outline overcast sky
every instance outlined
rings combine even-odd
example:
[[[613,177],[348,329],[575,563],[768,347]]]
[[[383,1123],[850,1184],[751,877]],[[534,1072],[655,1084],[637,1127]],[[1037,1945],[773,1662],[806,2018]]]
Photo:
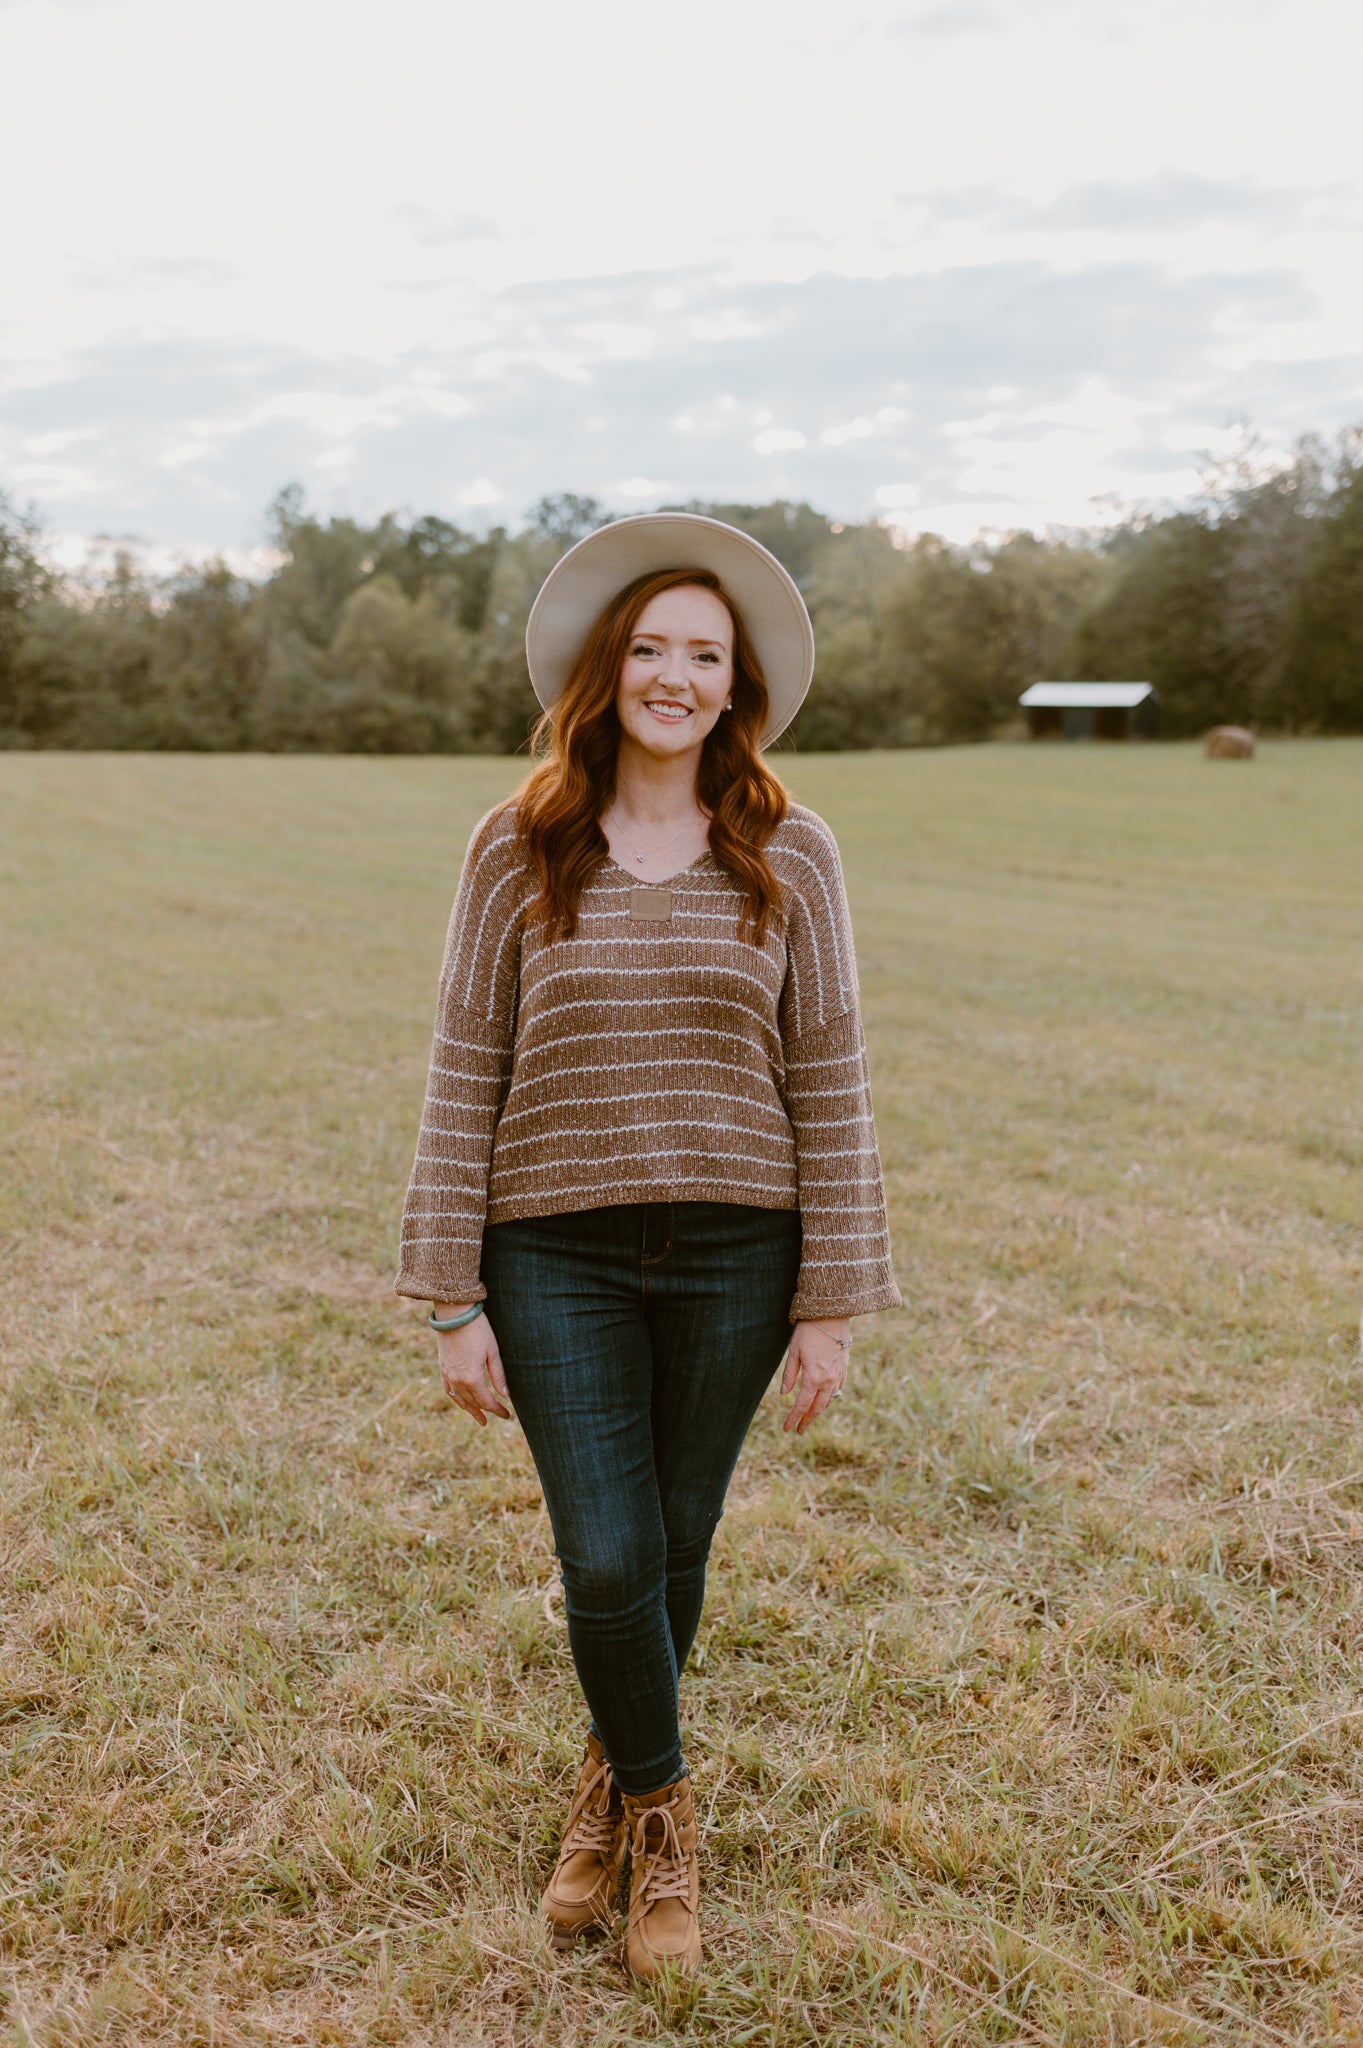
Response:
[[[296,478],[320,511],[433,510],[468,524],[515,523],[543,491],[578,489],[625,511],[675,499],[803,497],[841,517],[883,516],[962,539],[981,529],[1084,524],[1194,496],[1203,459],[1245,417],[1275,443],[1363,418],[1363,175],[1358,106],[1363,13],[1339,0],[694,0],[666,9],[635,0],[479,0],[1,0],[0,489],[36,503],[57,535],[131,534],[173,551],[259,545],[267,500]]]

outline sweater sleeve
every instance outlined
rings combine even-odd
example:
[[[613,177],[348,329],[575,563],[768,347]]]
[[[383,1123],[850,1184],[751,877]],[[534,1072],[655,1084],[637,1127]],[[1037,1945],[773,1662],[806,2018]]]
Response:
[[[858,1315],[897,1304],[901,1298],[893,1276],[882,1172],[874,1130],[865,1040],[858,1002],[851,924],[836,845],[823,823],[806,813],[808,824],[792,864],[787,917],[788,971],[781,1012],[786,1105],[795,1139],[799,1210],[803,1229],[803,1253],[790,1320]]]
[[[481,822],[471,838],[447,933],[426,1094],[414,1163],[404,1206],[396,1293],[439,1302],[471,1303],[487,1296],[479,1275],[493,1138],[510,1082],[518,989],[520,920],[526,899],[525,878],[515,853],[514,823],[507,812],[494,812]]]

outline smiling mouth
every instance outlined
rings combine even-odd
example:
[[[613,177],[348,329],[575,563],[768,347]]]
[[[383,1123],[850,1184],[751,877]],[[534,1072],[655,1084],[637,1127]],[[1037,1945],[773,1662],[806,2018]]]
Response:
[[[646,702],[646,709],[654,716],[664,722],[679,723],[691,715],[689,707],[667,700],[651,700]]]

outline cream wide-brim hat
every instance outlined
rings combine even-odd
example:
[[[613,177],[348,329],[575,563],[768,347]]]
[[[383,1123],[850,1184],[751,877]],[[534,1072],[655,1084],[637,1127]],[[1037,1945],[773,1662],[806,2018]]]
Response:
[[[671,512],[636,515],[600,528],[573,546],[551,570],[536,598],[527,623],[526,650],[531,682],[546,711],[557,701],[597,619],[614,596],[641,575],[673,569],[708,569],[718,576],[737,609],[763,669],[769,695],[769,717],[760,744],[768,747],[789,725],[806,696],[814,670],[814,636],[808,612],[795,581],[769,551],[741,530],[707,516]]]

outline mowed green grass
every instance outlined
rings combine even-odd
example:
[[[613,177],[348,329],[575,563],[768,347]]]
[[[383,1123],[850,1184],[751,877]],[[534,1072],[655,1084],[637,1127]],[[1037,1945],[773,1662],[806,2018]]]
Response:
[[[475,1434],[441,1399],[420,1309],[389,1294],[399,1210],[418,1114],[444,925],[468,827],[518,772],[501,761],[0,756],[0,1148],[0,2035],[9,2043],[461,2043],[1346,2043],[1363,2039],[1363,1433],[1359,1422],[1363,1112],[1363,742],[1299,743],[1209,766],[1190,748],[1008,748],[786,761],[790,782],[838,831],[853,904],[904,1308],[862,1328],[850,1396],[825,1430],[790,1441],[772,1395],[734,1483],[685,1709],[704,1832],[706,1979],[674,1996],[629,1987],[617,1941],[556,1961],[534,1914],[582,1737],[548,1529],[526,1450],[512,1426]]]

